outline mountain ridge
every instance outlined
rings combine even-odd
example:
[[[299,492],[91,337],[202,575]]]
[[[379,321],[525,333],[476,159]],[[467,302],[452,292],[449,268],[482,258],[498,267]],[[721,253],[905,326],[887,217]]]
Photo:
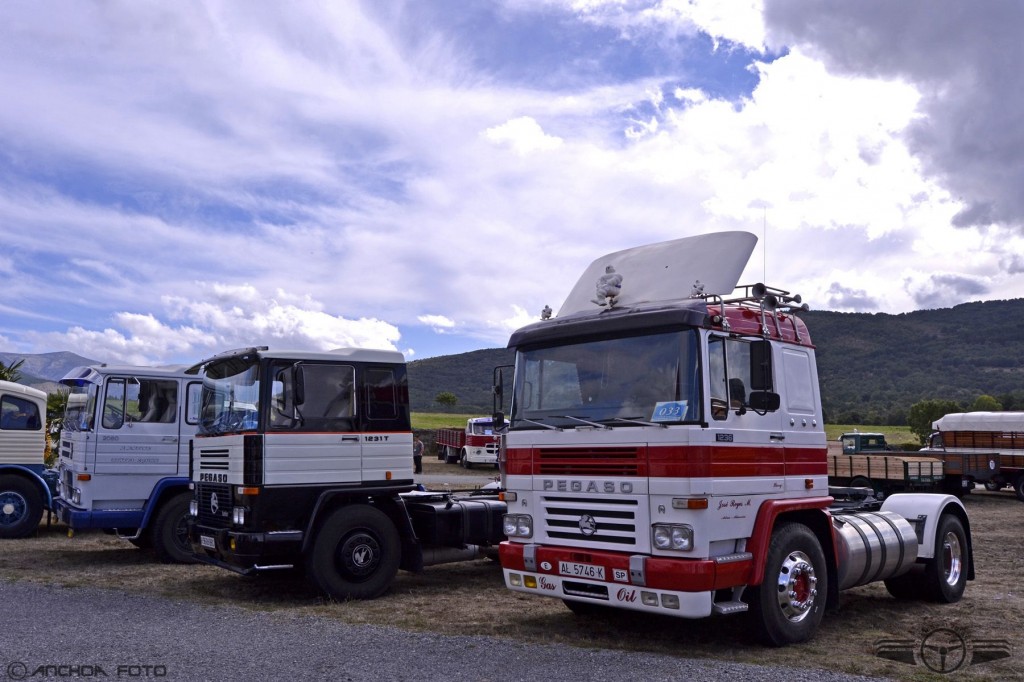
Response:
[[[1024,409],[1024,298],[960,304],[949,308],[893,314],[810,311],[799,314],[806,321],[817,352],[819,380],[826,423],[903,425],[912,404],[927,399],[953,400],[967,409],[979,395],[991,395],[1001,402],[1004,409]],[[515,354],[508,348],[493,348],[410,361],[408,365],[410,400],[413,412],[489,413],[492,408],[493,371],[496,366],[512,364]],[[9,363],[25,358],[23,384],[52,387],[72,367],[97,363],[74,353],[65,351],[35,355],[0,352],[0,362]],[[442,391],[454,394],[457,399],[455,405],[441,405],[435,400]]]

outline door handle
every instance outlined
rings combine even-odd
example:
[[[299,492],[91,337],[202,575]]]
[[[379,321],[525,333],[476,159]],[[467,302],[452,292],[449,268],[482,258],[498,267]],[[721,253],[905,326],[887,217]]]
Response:
[[[357,436],[342,436],[342,442],[354,442],[358,443],[359,441],[359,437]]]

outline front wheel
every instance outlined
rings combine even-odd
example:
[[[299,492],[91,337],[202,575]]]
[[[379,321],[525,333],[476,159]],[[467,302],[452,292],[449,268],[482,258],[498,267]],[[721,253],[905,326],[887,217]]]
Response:
[[[939,521],[936,538],[935,556],[925,565],[924,580],[926,595],[933,601],[944,603],[953,603],[960,600],[965,590],[968,570],[969,552],[966,534],[962,521],[954,515],[944,514]]]
[[[364,505],[353,505],[335,510],[321,526],[311,549],[306,566],[308,577],[321,591],[338,600],[353,599],[374,599],[386,591],[397,573],[401,555],[399,534],[391,520],[380,510]]]
[[[774,531],[769,546],[762,584],[752,590],[751,609],[765,643],[776,646],[783,646],[808,640],[815,634],[824,614],[828,588],[828,577],[824,554],[817,538],[808,527],[797,523],[784,523]]]
[[[43,508],[43,500],[39,488],[26,479],[19,476],[0,476],[0,538],[5,539],[24,538],[36,532],[42,516]]]
[[[158,512],[151,528],[144,532],[140,537],[142,544],[136,546],[144,546],[150,542],[158,558],[165,563],[174,563],[187,564],[195,562],[188,536],[189,504],[191,497],[189,493],[182,492],[169,499]],[[146,538],[147,532],[151,537]]]

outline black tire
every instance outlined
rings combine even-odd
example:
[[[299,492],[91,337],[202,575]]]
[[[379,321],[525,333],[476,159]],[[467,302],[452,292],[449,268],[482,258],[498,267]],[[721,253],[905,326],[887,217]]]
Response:
[[[189,503],[191,498],[190,493],[184,492],[175,495],[166,501],[158,511],[150,528],[146,530],[140,538],[145,538],[148,533],[157,557],[164,563],[172,563],[187,564],[195,562],[188,536]],[[148,541],[143,540],[143,545]]]
[[[144,531],[142,534],[135,538],[129,538],[128,541],[136,547],[140,549],[151,549],[153,545],[151,534]]]
[[[828,590],[828,573],[824,555],[817,537],[808,527],[798,523],[783,523],[774,530],[768,551],[762,584],[751,590],[750,607],[763,640],[772,646],[783,646],[805,641],[814,636],[824,614]]]
[[[460,462],[464,469],[472,469],[472,464],[468,458],[468,454],[464,449],[460,456]]]
[[[578,617],[589,617],[598,616],[610,613],[612,610],[610,606],[602,603],[585,602],[563,599],[562,601],[573,614]]]
[[[1018,500],[1024,502],[1024,474],[1020,474],[1014,481],[1013,484],[1013,488],[1015,493]]]
[[[920,600],[926,597],[926,593],[920,572],[911,571],[911,572],[892,578],[884,580],[885,586],[890,595],[899,600],[905,601]]]
[[[20,476],[0,476],[0,539],[16,539],[28,537],[37,531],[43,512],[43,500],[40,489],[30,481]]]
[[[391,520],[380,510],[364,505],[341,507],[330,514],[319,529],[306,562],[307,574],[311,582],[323,592],[337,600],[357,599],[362,600],[374,599],[384,593],[390,586],[397,572],[401,557],[400,535]]]
[[[984,481],[985,490],[992,492],[996,492],[1002,489],[1003,485],[999,482],[994,480]]]
[[[936,534],[935,557],[925,564],[923,583],[928,599],[941,603],[954,603],[960,600],[965,590],[968,571],[969,551],[965,529],[960,519],[952,514],[944,514],[939,521]]]

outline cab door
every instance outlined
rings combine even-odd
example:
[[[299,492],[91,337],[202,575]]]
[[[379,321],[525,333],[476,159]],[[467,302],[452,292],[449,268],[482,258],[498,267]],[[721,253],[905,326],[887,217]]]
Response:
[[[708,419],[711,451],[709,493],[717,495],[736,495],[780,493],[784,490],[786,437],[779,410],[765,410],[759,398],[776,390],[772,377],[772,346],[768,341],[711,334],[708,341]]]
[[[97,429],[97,446],[95,458],[95,474],[143,475],[164,476],[177,474],[180,443],[178,406],[180,397],[178,381],[171,379],[155,379],[132,376],[111,376],[106,381]]]

